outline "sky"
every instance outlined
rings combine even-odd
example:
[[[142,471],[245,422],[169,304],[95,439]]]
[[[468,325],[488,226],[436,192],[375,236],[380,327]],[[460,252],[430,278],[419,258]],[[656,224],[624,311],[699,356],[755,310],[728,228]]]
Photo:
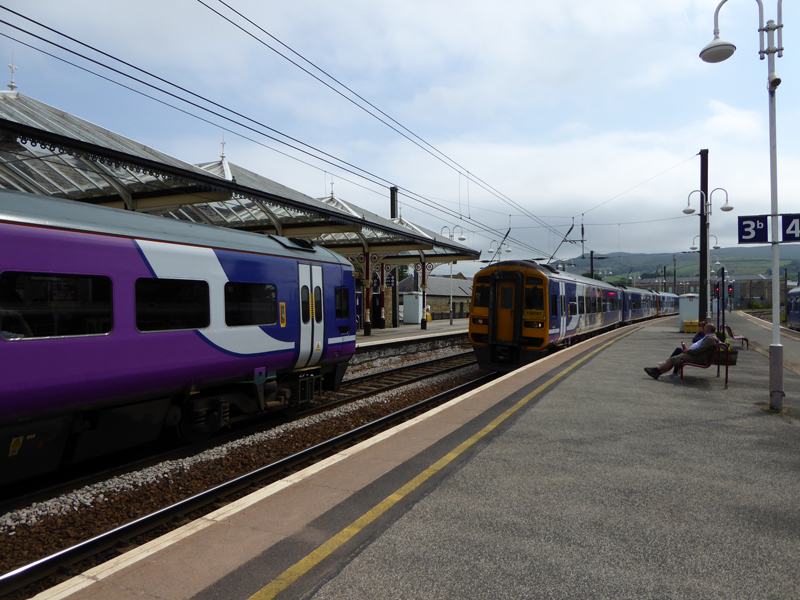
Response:
[[[709,190],[713,190],[710,232],[723,248],[737,246],[737,217],[771,213],[767,63],[758,59],[758,6],[750,0],[730,0],[720,10],[720,37],[737,45],[737,52],[725,62],[707,65],[697,55],[713,38],[713,16],[718,0],[604,0],[475,2],[471,0],[380,2],[362,0],[270,2],[250,0],[93,1],[83,0],[6,0],[3,6],[77,40],[73,42],[5,10],[0,10],[0,57],[14,63],[17,91],[192,164],[217,160],[223,147],[229,161],[316,198],[330,194],[389,217],[389,185],[399,186],[402,216],[435,232],[465,234],[468,245],[484,252],[508,233],[506,259],[571,258],[592,250],[598,255],[688,251],[699,231],[700,149],[709,149]],[[778,213],[800,213],[800,41],[795,2],[783,5],[785,55],[775,61],[782,82],[777,92]],[[15,25],[239,121],[235,124],[27,35]],[[765,1],[765,20],[777,20],[777,1]],[[385,124],[362,109],[369,102]],[[721,212],[726,196],[735,210]],[[689,201],[696,215],[682,214]],[[109,56],[80,47],[81,41]],[[74,67],[38,50],[72,61]],[[135,72],[141,68],[164,81]]]

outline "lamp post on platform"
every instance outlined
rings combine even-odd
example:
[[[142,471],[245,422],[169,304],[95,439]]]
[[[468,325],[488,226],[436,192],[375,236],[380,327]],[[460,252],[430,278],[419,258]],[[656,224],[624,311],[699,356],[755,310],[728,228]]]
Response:
[[[443,226],[440,232],[440,234],[444,235],[444,230],[447,229],[448,231],[448,235],[451,240],[454,240],[455,232],[456,227],[461,230],[461,234],[458,238],[459,241],[466,241],[466,237],[464,234],[463,229],[459,226],[454,226],[452,232],[448,226]],[[453,325],[453,311],[452,288],[452,266],[454,262],[450,261],[450,280],[449,284],[450,288],[449,313],[450,321],[450,325]]]
[[[768,75],[767,84],[769,108],[770,168],[772,244],[772,295],[773,299],[772,316],[772,343],[770,347],[770,409],[778,411],[782,410],[784,393],[783,382],[783,349],[780,338],[780,308],[779,249],[778,245],[779,227],[777,175],[776,114],[776,91],[782,80],[775,72],[775,53],[779,58],[783,56],[782,33],[782,0],[777,0],[777,24],[770,19],[764,27],[763,5],[761,0],[756,0],[759,8],[759,17],[760,59],[768,58]],[[718,18],[720,9],[727,0],[722,0],[716,8],[714,16],[714,40],[700,51],[700,58],[706,62],[715,63],[728,59],[736,51],[736,46],[719,38],[719,29]],[[764,36],[767,32],[767,46],[765,49]],[[777,31],[777,46],[774,45],[775,39],[775,31]]]
[[[722,188],[715,188],[708,196],[701,190],[695,190],[690,193],[687,199],[687,206],[682,212],[688,215],[696,211],[691,205],[691,196],[695,193],[699,193],[701,197],[701,233],[694,239],[700,238],[700,256],[701,267],[700,271],[701,309],[706,314],[700,314],[699,319],[703,320],[712,313],[710,287],[710,238],[714,237],[716,241],[714,249],[720,249],[717,238],[709,233],[713,193],[719,191],[725,192],[726,201],[720,210],[727,212],[734,209],[729,203],[727,191]],[[693,241],[692,250],[697,248]]]

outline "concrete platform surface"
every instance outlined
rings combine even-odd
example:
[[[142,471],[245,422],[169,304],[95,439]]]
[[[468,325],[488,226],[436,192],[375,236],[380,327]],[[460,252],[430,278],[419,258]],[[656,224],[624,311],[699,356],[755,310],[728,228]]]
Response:
[[[391,340],[410,339],[414,338],[425,339],[437,336],[462,333],[466,335],[468,331],[469,319],[454,319],[453,324],[450,325],[449,319],[437,320],[427,323],[426,329],[421,329],[420,324],[401,324],[398,328],[372,329],[370,336],[365,336],[362,330],[357,333],[356,343],[357,348],[384,343]]]
[[[768,359],[757,349],[740,351],[727,391],[713,369],[686,369],[685,380],[651,379],[642,369],[666,358],[686,335],[677,333],[677,317],[621,329],[560,352],[499,379],[470,394],[227,507],[171,535],[72,580],[40,598],[198,599],[339,598],[798,598],[800,582],[796,559],[800,545],[800,424],[798,420],[800,377],[786,369],[784,412],[768,411]],[[760,326],[735,313],[729,318],[736,334],[753,327],[751,343],[762,345]],[[787,335],[784,344],[800,349],[800,343]]]

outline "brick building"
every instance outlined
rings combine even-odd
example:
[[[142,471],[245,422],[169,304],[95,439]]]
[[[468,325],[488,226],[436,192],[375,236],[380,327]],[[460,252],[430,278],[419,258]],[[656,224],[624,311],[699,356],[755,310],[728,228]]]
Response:
[[[434,320],[449,319],[449,304],[452,290],[454,318],[465,318],[469,312],[472,294],[472,280],[459,273],[452,276],[452,286],[450,276],[439,276],[431,275],[427,276],[426,297],[426,302],[430,309]],[[401,281],[399,286],[400,304],[404,303],[401,294],[420,290],[419,280],[415,284],[415,277],[412,275]]]

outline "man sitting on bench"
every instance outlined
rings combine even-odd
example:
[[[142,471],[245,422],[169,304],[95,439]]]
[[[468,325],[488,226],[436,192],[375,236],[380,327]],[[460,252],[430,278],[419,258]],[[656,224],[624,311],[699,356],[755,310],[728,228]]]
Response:
[[[707,365],[716,347],[717,341],[715,334],[715,326],[709,322],[704,325],[704,336],[680,354],[671,357],[656,367],[648,367],[644,368],[645,373],[657,380],[659,376],[674,368],[678,369],[684,362],[702,365]],[[678,376],[673,373],[669,378],[677,378]]]

